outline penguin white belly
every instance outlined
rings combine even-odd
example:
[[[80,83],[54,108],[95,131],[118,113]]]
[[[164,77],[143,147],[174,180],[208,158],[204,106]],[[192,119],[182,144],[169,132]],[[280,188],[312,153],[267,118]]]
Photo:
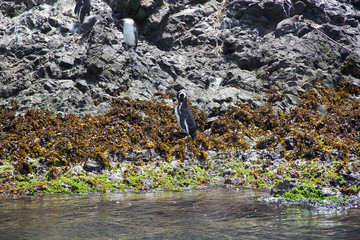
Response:
[[[184,124],[185,128],[184,130],[188,135],[189,133],[189,129],[186,119],[184,119]]]
[[[175,115],[177,119],[177,120],[179,123],[180,125],[181,123],[180,119],[181,109],[182,103],[180,103],[176,106],[175,111]]]
[[[127,45],[131,46],[135,46],[136,42],[135,30],[134,27],[128,24],[125,24],[123,33],[124,35],[124,40]]]

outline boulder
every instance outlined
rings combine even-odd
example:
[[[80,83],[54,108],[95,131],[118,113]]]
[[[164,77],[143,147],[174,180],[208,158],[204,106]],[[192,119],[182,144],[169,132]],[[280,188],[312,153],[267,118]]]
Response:
[[[286,192],[290,191],[291,189],[300,185],[302,183],[296,179],[293,179],[289,180],[284,180],[280,182],[272,188],[271,189],[271,194],[279,194],[280,196]]]

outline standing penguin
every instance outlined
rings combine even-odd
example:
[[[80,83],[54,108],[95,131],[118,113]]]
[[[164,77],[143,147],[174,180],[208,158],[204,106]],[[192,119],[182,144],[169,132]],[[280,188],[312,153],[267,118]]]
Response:
[[[194,117],[188,105],[187,97],[185,93],[181,91],[177,93],[178,104],[175,109],[175,114],[180,126],[184,131],[186,133],[192,137],[193,138],[197,137],[196,136],[196,127]]]
[[[78,20],[82,23],[84,21],[85,15],[90,15],[90,0],[77,0],[76,6],[75,7],[74,12],[77,16]]]
[[[138,34],[136,25],[132,18],[125,18],[120,20],[121,26],[122,24],[123,30],[124,40],[127,45],[131,47],[135,47],[137,44]]]

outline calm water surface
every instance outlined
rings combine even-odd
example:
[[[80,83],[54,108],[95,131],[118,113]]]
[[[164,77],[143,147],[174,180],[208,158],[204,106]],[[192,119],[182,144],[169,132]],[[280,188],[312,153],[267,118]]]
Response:
[[[38,197],[10,200],[0,200],[0,239],[175,239],[335,239],[360,239],[360,207],[336,212],[320,212],[297,206],[284,206],[277,204],[268,204],[256,201],[260,197],[269,195],[265,192],[242,188],[237,189],[217,188],[180,192],[132,193],[120,193],[77,195],[49,195]]]

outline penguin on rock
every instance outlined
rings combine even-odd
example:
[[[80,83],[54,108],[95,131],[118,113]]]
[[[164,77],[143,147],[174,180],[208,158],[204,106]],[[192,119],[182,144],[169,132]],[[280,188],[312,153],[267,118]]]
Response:
[[[90,0],[77,0],[76,6],[75,7],[74,12],[76,15],[78,19],[82,24],[86,15],[90,15],[90,10],[91,6],[90,4]]]
[[[125,43],[132,48],[136,46],[138,41],[138,33],[137,29],[136,24],[133,19],[129,18],[124,18],[119,21],[123,29],[123,34]]]
[[[194,138],[196,137],[196,125],[195,123],[194,116],[191,111],[189,107],[187,97],[185,93],[181,91],[177,93],[177,96],[178,104],[175,109],[175,114],[178,121],[180,125],[184,132]]]

